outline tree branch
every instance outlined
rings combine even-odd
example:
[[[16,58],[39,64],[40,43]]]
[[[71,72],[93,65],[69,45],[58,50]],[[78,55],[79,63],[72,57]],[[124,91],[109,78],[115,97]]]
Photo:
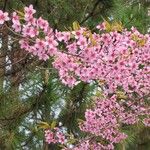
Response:
[[[94,15],[95,10],[100,2],[100,0],[97,0],[95,4],[94,5],[93,9],[92,10],[85,19],[84,19],[80,22],[80,26],[81,25],[91,17]]]

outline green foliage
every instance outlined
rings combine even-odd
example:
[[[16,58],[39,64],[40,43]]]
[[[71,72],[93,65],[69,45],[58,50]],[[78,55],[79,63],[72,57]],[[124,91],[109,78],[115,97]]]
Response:
[[[150,17],[148,15],[148,8],[150,5],[150,3],[147,3],[143,1],[137,2],[139,1],[134,0],[130,1],[126,0],[116,0],[114,4],[114,7],[110,17],[112,18],[110,19],[118,20],[122,22],[125,27],[130,28],[133,26],[137,27],[141,32],[146,33],[150,22]]]
[[[76,135],[80,133],[80,131],[78,125],[78,120],[80,116],[80,119],[83,119],[84,113],[85,110],[88,102],[88,98],[87,100],[88,95],[89,85],[84,83],[81,83],[75,87],[66,95],[66,99],[64,107],[62,110],[62,112],[60,114],[59,119],[63,124],[63,125],[67,127],[69,133],[71,132],[75,134]]]

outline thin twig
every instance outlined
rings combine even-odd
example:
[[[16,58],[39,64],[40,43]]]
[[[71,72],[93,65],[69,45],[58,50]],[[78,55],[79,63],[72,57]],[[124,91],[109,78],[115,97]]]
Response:
[[[94,5],[93,9],[92,10],[87,17],[80,22],[80,26],[81,25],[91,17],[94,15],[95,10],[100,2],[100,0],[97,0],[95,4]]]
[[[7,2],[7,0],[5,0],[3,10],[4,12],[6,10]]]

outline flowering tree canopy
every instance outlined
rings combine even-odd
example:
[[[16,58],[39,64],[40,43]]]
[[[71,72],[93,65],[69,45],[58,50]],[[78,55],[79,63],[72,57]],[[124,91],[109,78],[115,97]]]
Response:
[[[136,28],[132,27],[130,31],[122,27],[121,23],[115,23],[111,24],[105,21],[97,26],[94,32],[84,27],[80,27],[77,22],[73,24],[73,29],[69,31],[59,31],[51,28],[47,20],[45,20],[41,17],[37,18],[33,17],[37,10],[34,10],[32,4],[28,7],[25,7],[23,12],[16,11],[9,15],[7,12],[0,11],[0,27],[6,26],[15,34],[18,35],[20,47],[32,55],[38,57],[38,59],[46,61],[51,57],[53,58],[53,67],[58,71],[59,77],[62,83],[72,88],[82,81],[87,83],[96,82],[98,87],[100,87],[102,93],[102,97],[97,96],[93,99],[94,103],[92,107],[87,109],[85,113],[85,120],[79,124],[81,130],[88,133],[86,139],[80,139],[76,145],[71,149],[80,150],[87,150],[91,149],[102,150],[113,150],[115,143],[119,143],[123,140],[127,138],[128,135],[121,130],[124,125],[132,125],[141,122],[146,126],[150,126],[150,111],[148,99],[150,90],[150,34],[141,34]],[[46,142],[51,143],[60,143],[65,144],[65,138],[62,132],[61,133],[57,127],[52,130],[46,130],[45,132]],[[11,28],[7,26],[11,23]],[[66,147],[65,149],[70,149]]]

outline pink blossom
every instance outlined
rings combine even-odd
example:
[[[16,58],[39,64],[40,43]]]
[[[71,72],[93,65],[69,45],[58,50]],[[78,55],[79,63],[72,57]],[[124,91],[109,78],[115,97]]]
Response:
[[[38,20],[37,18],[37,26],[38,28],[43,29],[43,30],[45,33],[48,32],[49,25],[48,21],[44,20],[41,16]]]
[[[23,36],[26,37],[28,36],[32,38],[38,35],[39,33],[39,31],[34,27],[28,25],[24,25],[22,31]]]
[[[19,17],[16,12],[13,12],[12,17],[12,24],[13,22],[12,27],[15,31],[16,32],[20,32],[21,30],[21,24],[19,18]]]
[[[20,32],[21,30],[21,25],[17,24],[13,24],[12,27],[15,31],[16,32]]]
[[[57,40],[60,42],[65,41],[63,42],[67,42],[70,38],[70,33],[68,32],[60,32],[56,30],[55,34],[56,33]]]
[[[9,20],[11,18],[8,17],[8,13],[6,12],[2,12],[4,11],[0,10],[0,25],[4,24],[4,22]]]
[[[24,9],[25,15],[30,16],[31,16],[37,12],[35,11],[37,10],[33,9],[33,5],[29,5],[29,7],[25,7]]]
[[[145,118],[143,121],[143,122],[145,125],[146,126],[150,127],[150,118]]]
[[[12,16],[12,20],[13,24],[21,25],[20,24],[20,22],[19,17],[16,12],[13,12]]]
[[[45,139],[48,144],[53,143],[59,143],[64,144],[65,142],[65,135],[61,132],[59,128],[55,129],[54,127],[53,131],[49,129],[45,130]]]

